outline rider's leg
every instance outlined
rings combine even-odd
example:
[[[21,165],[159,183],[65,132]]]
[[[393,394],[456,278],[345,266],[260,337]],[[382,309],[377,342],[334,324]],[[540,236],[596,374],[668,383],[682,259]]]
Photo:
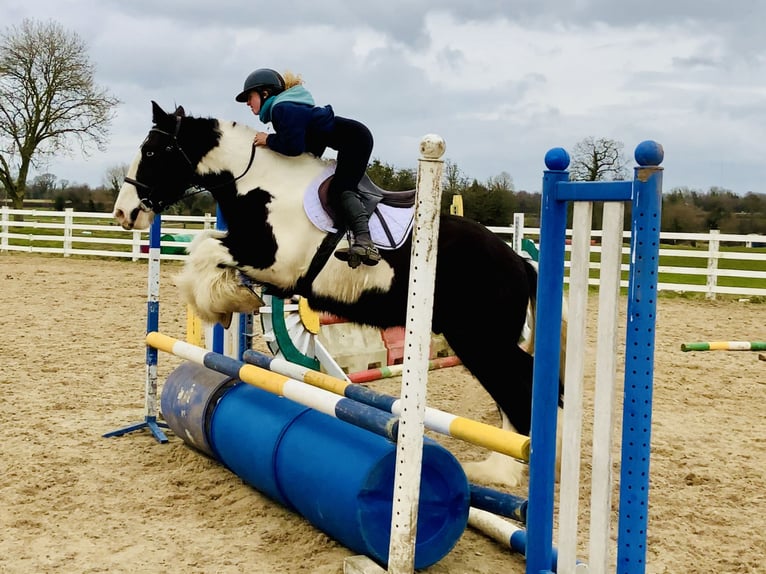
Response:
[[[351,247],[338,249],[334,255],[339,259],[345,261],[354,269],[362,263],[372,266],[378,263],[381,257],[370,236],[368,221],[369,217],[363,204],[354,191],[345,190],[340,193],[339,203],[344,215],[344,219],[354,238]]]
[[[355,191],[366,170],[373,147],[373,138],[368,128],[358,121],[336,116],[334,129],[330,137],[330,147],[338,150],[336,172],[328,190],[328,194],[331,206],[354,236],[353,242],[350,248],[339,249],[335,254],[337,258],[347,262],[352,267],[356,267],[363,263],[367,265],[376,265],[380,259],[380,254],[371,239],[369,229],[369,215]]]

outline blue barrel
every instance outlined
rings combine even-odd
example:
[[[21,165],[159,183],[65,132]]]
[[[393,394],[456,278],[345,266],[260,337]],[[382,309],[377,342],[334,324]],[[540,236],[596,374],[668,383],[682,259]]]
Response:
[[[243,383],[239,383],[229,390],[216,407],[211,420],[209,438],[214,455],[232,471],[246,482],[293,511],[299,511],[282,492],[275,459],[282,437],[292,423],[312,410],[288,399],[274,395]]]
[[[315,526],[350,549],[385,564],[388,558],[396,452],[396,445],[384,438],[294,402],[239,382],[226,390],[215,403],[208,401],[211,409],[207,442],[214,456],[250,485],[304,517]],[[432,440],[426,439],[424,446],[415,558],[415,568],[422,569],[436,563],[452,549],[466,528],[470,501],[469,485],[461,466],[451,453]],[[189,428],[188,423],[182,426],[190,437]]]
[[[169,375],[163,387],[160,400],[160,407],[163,417],[171,430],[188,444],[210,456],[216,457],[208,441],[210,421],[215,405],[228,388],[239,382],[235,379],[191,362],[184,362]]]

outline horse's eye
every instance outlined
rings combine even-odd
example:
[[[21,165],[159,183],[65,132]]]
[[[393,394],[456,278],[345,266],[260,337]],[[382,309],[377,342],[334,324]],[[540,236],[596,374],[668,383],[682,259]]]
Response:
[[[146,151],[145,154],[146,157],[153,157],[154,153],[153,151]]]

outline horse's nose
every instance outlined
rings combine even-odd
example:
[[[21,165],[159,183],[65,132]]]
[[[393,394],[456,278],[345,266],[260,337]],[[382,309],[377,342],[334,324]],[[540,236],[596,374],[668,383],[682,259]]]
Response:
[[[118,208],[114,210],[113,216],[121,226],[125,229],[130,229],[132,226],[127,215],[122,209]]]

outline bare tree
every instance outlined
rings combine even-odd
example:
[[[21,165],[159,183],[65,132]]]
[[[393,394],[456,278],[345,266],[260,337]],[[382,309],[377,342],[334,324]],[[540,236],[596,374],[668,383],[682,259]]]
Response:
[[[50,173],[44,173],[33,178],[31,185],[27,186],[27,195],[32,198],[44,198],[51,197],[56,187],[56,176]]]
[[[580,181],[624,180],[627,176],[627,161],[624,157],[622,151],[624,146],[622,142],[604,138],[595,139],[589,136],[576,144],[573,150],[569,169],[571,181]]]
[[[38,164],[41,157],[70,150],[72,143],[78,143],[83,154],[87,155],[91,144],[102,150],[107,138],[114,107],[119,101],[94,84],[94,68],[88,59],[86,46],[77,34],[69,32],[53,21],[43,23],[25,19],[20,26],[8,28],[0,38],[0,182],[15,208],[22,208],[30,168]]]
[[[514,186],[513,179],[508,172],[503,171],[499,175],[490,177],[487,181],[487,186],[490,190],[494,190],[512,193],[514,190]]]
[[[453,205],[457,205],[453,197],[462,195],[462,193],[468,185],[468,180],[463,174],[457,164],[449,159],[446,159],[443,171],[443,192],[441,200],[441,213],[452,213]],[[459,199],[461,207],[457,208],[462,216],[462,198]]]
[[[114,165],[108,168],[104,176],[104,187],[112,194],[112,198],[116,200],[118,194],[129,169],[129,165],[125,163]]]

